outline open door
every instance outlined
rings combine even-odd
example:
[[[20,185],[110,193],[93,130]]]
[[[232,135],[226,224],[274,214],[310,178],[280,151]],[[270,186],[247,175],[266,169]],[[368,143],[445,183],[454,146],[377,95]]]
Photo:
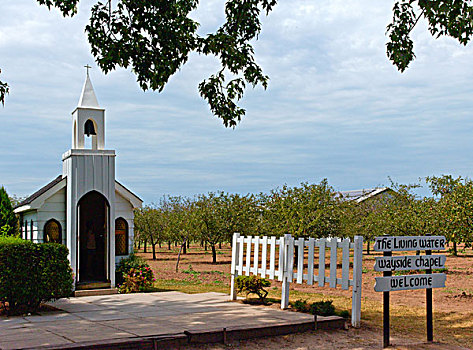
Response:
[[[78,244],[79,250],[78,259],[79,273],[79,283],[84,283],[105,282],[109,281],[108,270],[108,266],[109,254],[108,250],[109,212],[109,206],[105,197],[96,191],[92,191],[83,196],[79,202],[78,207]]]

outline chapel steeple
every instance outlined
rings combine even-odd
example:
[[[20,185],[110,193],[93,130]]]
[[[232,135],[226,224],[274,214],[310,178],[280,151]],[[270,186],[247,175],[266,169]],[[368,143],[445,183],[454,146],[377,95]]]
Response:
[[[96,108],[100,108],[90,79],[88,68],[87,73],[79,101],[78,106],[79,107],[87,108],[88,107]],[[84,67],[89,67],[88,65]]]
[[[86,65],[87,71],[86,77],[79,100],[78,105],[72,114],[73,116],[73,126],[72,149],[85,149],[85,137],[91,137],[91,150],[103,150],[105,145],[105,109],[100,108],[90,79],[89,72],[90,66]]]

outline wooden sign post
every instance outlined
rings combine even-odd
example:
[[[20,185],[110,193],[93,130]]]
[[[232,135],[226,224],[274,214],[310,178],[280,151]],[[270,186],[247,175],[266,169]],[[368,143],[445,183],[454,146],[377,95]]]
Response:
[[[375,257],[374,271],[383,271],[383,277],[376,277],[375,291],[379,292],[383,292],[383,346],[388,348],[390,335],[389,310],[389,292],[403,290],[426,289],[427,341],[433,341],[432,288],[440,288],[445,287],[446,277],[445,273],[432,273],[432,269],[441,269],[445,267],[446,256],[442,255],[432,255],[432,250],[444,250],[446,241],[445,236],[404,236],[400,237],[392,236],[375,237],[374,251],[383,251],[383,257]],[[426,255],[391,256],[393,251],[418,251],[425,250]],[[408,271],[410,270],[425,270],[425,274],[392,276],[392,271]]]

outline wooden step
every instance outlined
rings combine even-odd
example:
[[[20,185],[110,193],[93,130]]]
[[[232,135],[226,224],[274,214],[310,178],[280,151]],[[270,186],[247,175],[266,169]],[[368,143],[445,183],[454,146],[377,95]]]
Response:
[[[111,283],[109,282],[103,282],[99,281],[100,282],[94,282],[90,281],[92,282],[86,282],[78,283],[76,286],[76,290],[82,290],[101,289],[110,289],[111,287]]]
[[[95,289],[77,290],[74,292],[74,296],[77,297],[92,296],[109,295],[118,294],[118,289],[116,288],[108,288],[106,289]]]

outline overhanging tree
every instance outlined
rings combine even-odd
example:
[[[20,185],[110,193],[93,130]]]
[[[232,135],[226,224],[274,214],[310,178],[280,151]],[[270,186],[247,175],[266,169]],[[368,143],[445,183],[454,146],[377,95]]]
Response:
[[[198,0],[110,0],[97,3],[92,7],[92,15],[86,29],[92,53],[101,69],[106,73],[118,67],[129,68],[134,72],[142,89],[162,91],[169,79],[186,63],[191,52],[218,57],[222,66],[217,72],[199,84],[199,93],[208,103],[213,114],[222,120],[226,127],[235,127],[245,114],[245,110],[237,105],[247,85],[267,87],[269,78],[255,61],[252,40],[257,39],[261,29],[260,16],[262,12],[268,14],[277,5],[277,0],[226,0],[225,5],[225,21],[215,32],[202,36],[196,33],[200,24],[190,17],[190,13],[200,5]],[[473,34],[473,7],[465,0],[397,0],[393,8],[393,21],[387,28],[387,56],[402,73],[414,58],[413,43],[410,35],[420,18],[425,18],[430,32],[434,37],[449,36],[466,45]],[[64,16],[76,15],[79,0],[36,0],[44,6],[58,8]],[[9,88],[7,84],[0,80],[0,101],[3,103]]]

